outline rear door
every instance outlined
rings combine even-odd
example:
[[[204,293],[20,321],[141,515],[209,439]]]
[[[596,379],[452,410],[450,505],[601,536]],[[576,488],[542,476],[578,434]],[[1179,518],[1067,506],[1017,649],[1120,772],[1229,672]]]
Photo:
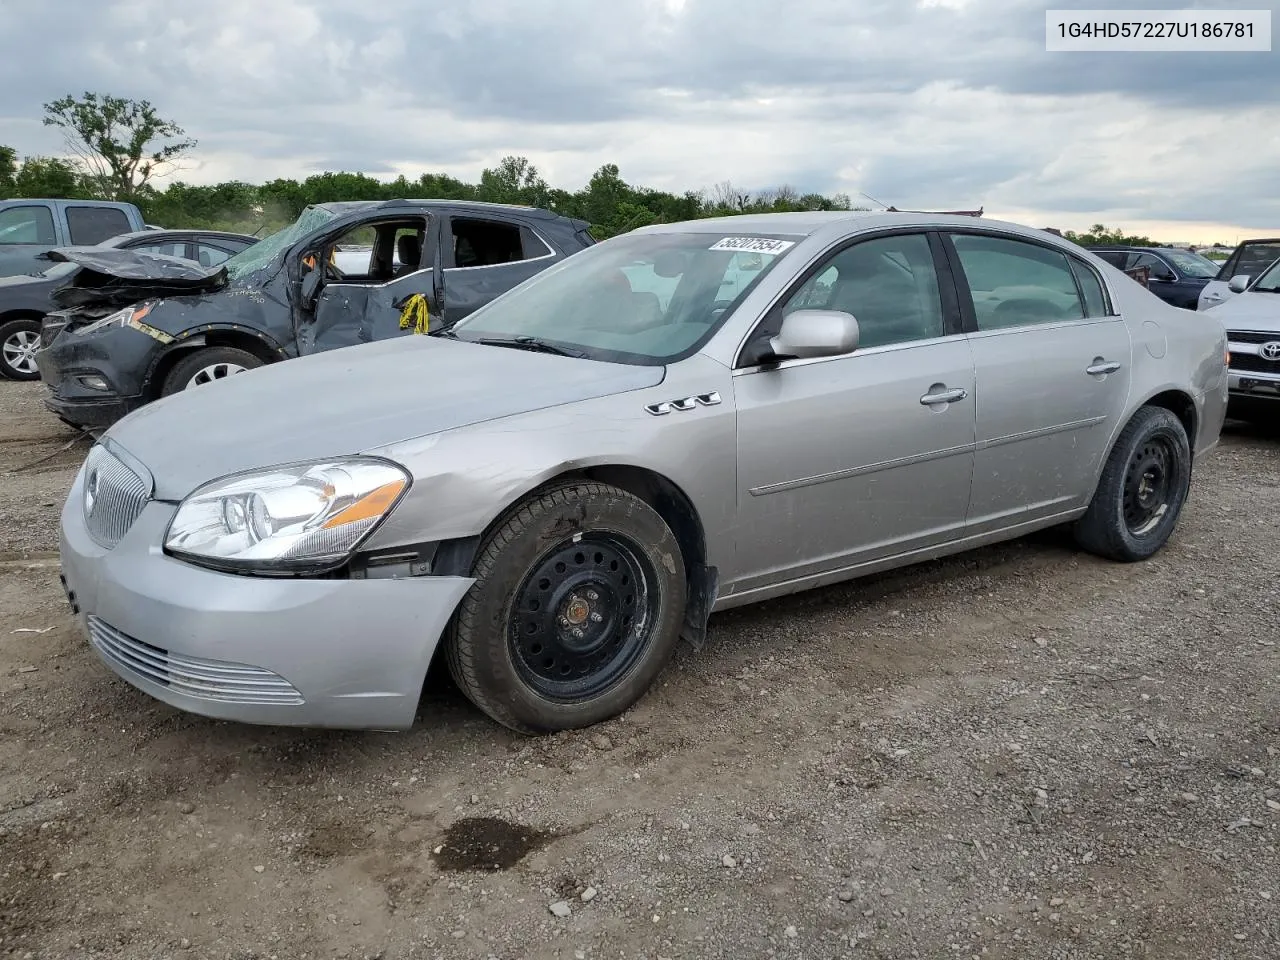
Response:
[[[1020,238],[966,231],[951,233],[947,238],[973,353],[977,384],[976,402],[977,434],[972,495],[968,511],[968,533],[976,534],[1040,520],[1083,506],[1092,494],[1091,484],[1128,397],[1132,346],[1125,319],[1116,313],[1100,279],[1090,265],[1051,246]]]
[[[531,225],[517,219],[488,214],[467,213],[453,213],[447,218],[442,235],[442,292],[441,313],[445,325],[452,325],[493,299],[549,266],[558,259],[554,249]]]

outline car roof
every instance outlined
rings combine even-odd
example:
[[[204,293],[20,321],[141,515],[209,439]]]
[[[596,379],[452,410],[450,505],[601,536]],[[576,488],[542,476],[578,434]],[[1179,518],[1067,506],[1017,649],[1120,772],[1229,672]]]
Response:
[[[1062,237],[1020,224],[990,218],[965,215],[880,211],[807,211],[799,212],[732,215],[641,227],[631,233],[700,233],[783,234],[793,236],[807,236],[842,225],[857,231],[901,227],[937,228],[963,230],[977,228],[989,231],[1017,234],[1041,241],[1051,241],[1058,245],[1073,245]]]
[[[136,231],[117,235],[109,239],[110,245],[117,247],[130,240],[141,238],[151,241],[162,242],[167,238],[174,239],[193,239],[200,237],[230,239],[239,241],[256,242],[258,238],[248,235],[226,231],[185,228],[169,229],[161,228]]]
[[[340,201],[323,203],[314,205],[327,210],[339,216],[374,209],[384,209],[390,212],[398,210],[423,210],[442,209],[481,212],[499,212],[518,213],[523,216],[538,219],[572,219],[543,208],[524,205],[494,203],[468,200],[425,199],[394,199],[383,201]]]

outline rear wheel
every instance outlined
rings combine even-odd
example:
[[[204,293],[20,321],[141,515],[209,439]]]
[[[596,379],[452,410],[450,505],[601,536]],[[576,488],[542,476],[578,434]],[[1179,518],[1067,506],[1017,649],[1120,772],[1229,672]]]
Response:
[[[621,713],[641,697],[668,661],[677,642],[685,604],[685,571],[678,543],[662,518],[643,501],[619,489],[593,482],[575,482],[540,491],[510,513],[483,542],[472,573],[478,580],[461,603],[446,643],[452,678],[472,702],[497,722],[526,734],[589,726]]]
[[[232,376],[263,365],[263,360],[248,352],[237,348],[219,346],[200,349],[176,363],[165,378],[161,395],[166,396],[194,387]]]
[[[36,365],[35,356],[40,346],[40,320],[27,318],[8,321],[0,326],[0,374],[9,379],[21,381],[31,381],[39,379],[39,372]]]
[[[1122,431],[1109,456],[1088,511],[1075,525],[1076,541],[1088,551],[1113,560],[1127,562],[1146,559],[1162,548],[1173,532],[1190,487],[1191,453],[1185,427],[1173,413],[1162,408],[1142,407]]]

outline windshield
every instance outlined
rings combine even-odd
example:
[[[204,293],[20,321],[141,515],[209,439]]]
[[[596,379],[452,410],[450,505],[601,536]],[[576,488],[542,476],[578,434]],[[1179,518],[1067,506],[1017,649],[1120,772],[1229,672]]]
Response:
[[[1257,276],[1280,256],[1280,244],[1266,242],[1242,243],[1233,255],[1222,267],[1217,279],[1227,281],[1238,275]]]
[[[1252,292],[1275,293],[1280,293],[1280,260],[1276,260],[1263,274],[1252,288]]]
[[[1184,277],[1194,279],[1210,279],[1217,276],[1220,265],[1202,256],[1188,251],[1168,250],[1162,253]]]
[[[249,276],[274,262],[278,256],[299,240],[308,235],[325,223],[335,218],[336,214],[321,207],[314,206],[306,208],[294,223],[270,235],[228,259],[223,264],[231,281],[237,281]]]
[[[451,333],[464,340],[534,338],[594,359],[637,364],[662,364],[686,356],[711,337],[721,320],[800,238],[781,236],[737,236],[714,233],[646,233],[625,235],[584,250],[508,292],[454,326]]]

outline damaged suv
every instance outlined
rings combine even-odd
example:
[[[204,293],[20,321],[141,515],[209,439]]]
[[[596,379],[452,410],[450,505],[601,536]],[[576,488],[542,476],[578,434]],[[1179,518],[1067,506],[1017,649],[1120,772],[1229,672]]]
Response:
[[[276,361],[361,343],[447,328],[502,293],[593,242],[586,223],[537,208],[467,202],[398,200],[320,204],[306,208],[297,221],[212,270],[192,266],[179,276],[158,257],[153,271],[140,256],[121,257],[118,266],[103,260],[63,295],[69,309],[50,315],[37,365],[50,393],[45,405],[63,420],[78,427],[103,428],[152,400]],[[359,260],[353,273],[350,247],[369,250]]]

